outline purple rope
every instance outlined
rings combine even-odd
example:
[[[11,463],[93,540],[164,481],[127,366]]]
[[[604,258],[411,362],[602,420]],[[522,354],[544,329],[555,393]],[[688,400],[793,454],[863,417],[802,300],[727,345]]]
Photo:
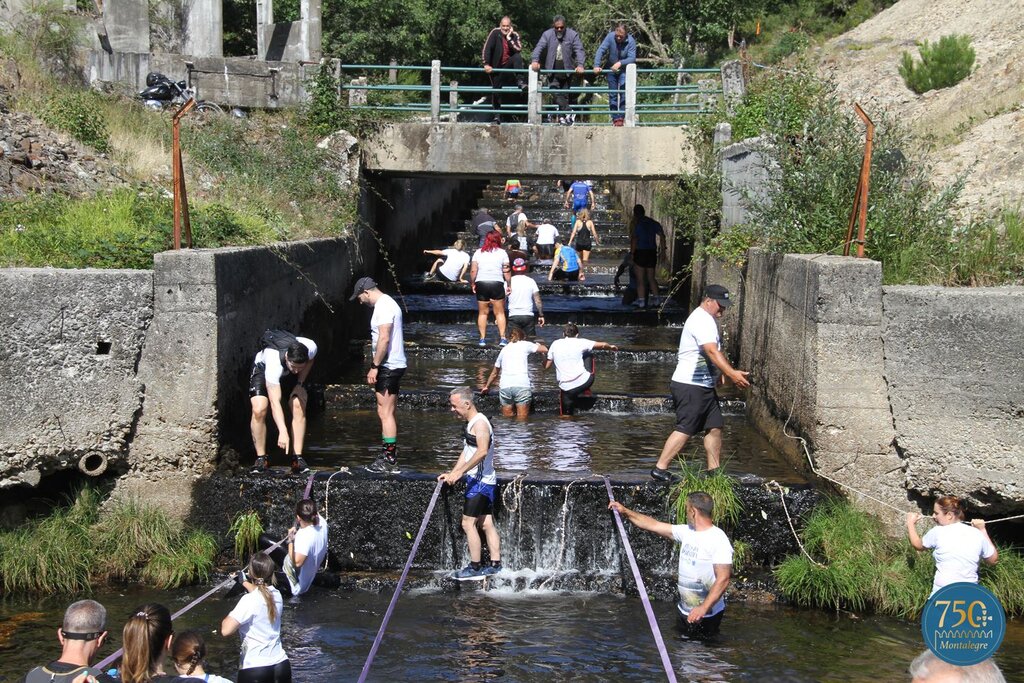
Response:
[[[172,621],[189,611],[197,605],[218,591],[234,583],[236,579],[232,576],[218,584],[202,595],[191,602],[171,616]],[[96,668],[102,670],[122,657],[123,653],[123,648],[121,648],[95,665]],[[315,475],[313,471],[308,479],[303,498],[308,498],[311,490]],[[268,553],[278,548],[287,540],[288,535],[268,547],[264,552]]]
[[[422,521],[418,532],[400,578],[364,665],[357,683],[364,683],[371,667],[396,604],[426,528],[444,482],[438,481]]]
[[[673,683],[677,681],[674,670],[656,620],[646,589],[637,565],[636,560],[619,512],[613,509],[614,516],[627,556],[650,627],[658,648],[667,679]],[[610,502],[615,502],[613,492],[608,477],[604,476],[604,482]]]

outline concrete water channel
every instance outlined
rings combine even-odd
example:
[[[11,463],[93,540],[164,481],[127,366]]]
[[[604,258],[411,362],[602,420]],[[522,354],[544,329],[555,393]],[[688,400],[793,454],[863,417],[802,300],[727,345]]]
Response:
[[[657,652],[608,513],[600,474],[612,477],[618,497],[666,516],[664,485],[652,483],[647,473],[674,423],[667,391],[685,308],[673,302],[656,311],[623,306],[611,280],[627,242],[623,216],[598,184],[596,222],[602,245],[594,248],[585,284],[547,284],[545,263],[531,270],[541,285],[547,324],[537,331],[546,344],[561,336],[562,325],[571,320],[582,325],[581,336],[617,344],[621,351],[599,353],[593,407],[572,419],[560,419],[553,371],[543,371],[539,356],[531,360],[536,410],[524,423],[500,417],[494,392],[478,402],[495,426],[497,468],[503,488],[498,514],[506,570],[481,589],[447,580],[447,573],[465,563],[465,542],[457,528],[462,496],[457,490],[443,497],[370,674],[370,680],[649,681],[663,679]],[[306,460],[319,471],[314,494],[327,504],[331,525],[331,570],[339,572],[340,584],[285,603],[283,638],[297,682],[355,681],[372,643],[437,473],[448,469],[460,449],[463,424],[449,413],[447,399],[451,387],[481,386],[499,350],[492,326],[487,349],[476,347],[475,306],[466,286],[423,281],[421,274],[400,273],[396,283],[380,282],[406,309],[407,370],[398,409],[400,476],[384,477],[358,472],[378,454],[379,428],[371,391],[364,385],[367,342],[353,344],[354,361],[339,382],[325,388],[326,408],[310,425]],[[919,625],[914,621],[802,609],[780,604],[762,587],[767,565],[796,549],[775,495],[763,485],[773,479],[791,489],[791,512],[798,514],[812,505],[816,494],[803,474],[794,470],[746,420],[742,395],[726,395],[725,469],[738,478],[746,509],[734,537],[750,546],[755,566],[738,573],[720,638],[709,645],[679,639],[674,623],[675,560],[668,543],[628,526],[679,681],[903,681],[908,663],[922,649]],[[9,599],[0,604],[0,682],[14,680],[57,650],[53,632],[66,601],[53,597],[36,600]],[[208,636],[210,671],[230,677],[237,671],[237,640],[211,635],[234,602],[213,598],[183,617],[177,629],[198,628]],[[178,608],[207,588],[199,586],[171,592],[135,587],[100,591],[94,596],[107,605],[114,636],[104,655],[117,646],[124,617],[139,604],[156,600]],[[279,474],[263,478],[239,477],[249,501],[276,501],[279,509],[265,511],[272,529],[288,517],[286,500],[306,481]],[[531,221],[549,220],[566,236],[568,216],[550,182],[533,181],[523,201]],[[1024,681],[1024,629],[1013,622],[997,660],[1010,680]],[[501,220],[512,209],[493,182],[480,199]],[[704,459],[698,442],[685,456],[698,464]],[[476,238],[456,229],[449,238]]]

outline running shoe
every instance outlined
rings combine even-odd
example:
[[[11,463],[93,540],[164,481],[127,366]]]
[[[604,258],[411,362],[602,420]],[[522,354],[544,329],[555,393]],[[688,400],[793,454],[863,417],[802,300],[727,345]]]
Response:
[[[257,456],[254,464],[251,469],[251,473],[257,474],[266,473],[269,469],[269,465],[268,460],[266,456]]]
[[[452,574],[452,578],[459,581],[471,581],[484,579],[486,575],[483,568],[478,569],[474,569],[471,565],[467,565],[466,567]]]
[[[503,347],[508,345],[508,343],[509,343],[507,339],[503,337],[501,337],[499,342],[499,346]]]
[[[487,344],[486,339],[480,339],[477,344],[480,348],[486,347]]]
[[[386,474],[395,473],[399,472],[396,459],[390,459],[383,455],[381,455],[370,465],[366,466],[366,470],[370,472]]]
[[[310,468],[302,456],[297,456],[292,460],[291,467],[291,474],[304,474],[309,472]]]
[[[436,274],[431,273],[428,271],[426,272],[425,272],[423,277],[424,281],[432,281],[436,279],[437,278]]]
[[[657,481],[668,483],[674,483],[680,481],[680,476],[666,469],[665,470],[655,467],[650,472],[650,476]]]
[[[486,576],[491,576],[499,573],[502,569],[501,565],[497,566],[488,565],[481,568],[480,573]]]

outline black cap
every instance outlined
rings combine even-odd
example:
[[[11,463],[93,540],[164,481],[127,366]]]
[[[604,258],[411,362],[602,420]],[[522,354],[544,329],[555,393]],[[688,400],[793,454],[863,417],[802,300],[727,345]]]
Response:
[[[723,308],[729,307],[732,303],[729,290],[723,286],[715,284],[707,286],[705,290],[705,297],[716,300]]]
[[[374,279],[367,276],[368,277],[363,277],[356,281],[353,294],[350,298],[350,301],[357,299],[359,295],[368,290],[374,289],[378,286]]]

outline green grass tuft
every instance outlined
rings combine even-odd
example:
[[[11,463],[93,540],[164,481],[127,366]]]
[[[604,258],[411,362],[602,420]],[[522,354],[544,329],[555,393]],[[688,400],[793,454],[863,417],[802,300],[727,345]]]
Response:
[[[247,512],[238,512],[229,529],[229,535],[234,535],[234,551],[238,562],[244,562],[250,555],[258,550],[258,539],[265,530],[257,512],[251,510]]]
[[[182,539],[168,552],[154,555],[146,565],[141,574],[144,580],[162,589],[175,588],[186,584],[208,580],[217,550],[217,543],[213,536],[204,531],[194,531]]]
[[[742,502],[735,490],[734,482],[720,467],[709,474],[702,467],[690,464],[679,458],[679,462],[681,480],[673,487],[670,498],[676,511],[676,518],[685,524],[685,504],[686,496],[697,491],[702,491],[710,495],[714,502],[714,522],[720,526],[733,527],[738,523],[742,508]]]
[[[133,499],[116,501],[94,528],[94,539],[99,556],[98,571],[103,578],[125,580],[133,576],[155,555],[172,555],[176,538],[176,534],[168,518],[162,511]]]

